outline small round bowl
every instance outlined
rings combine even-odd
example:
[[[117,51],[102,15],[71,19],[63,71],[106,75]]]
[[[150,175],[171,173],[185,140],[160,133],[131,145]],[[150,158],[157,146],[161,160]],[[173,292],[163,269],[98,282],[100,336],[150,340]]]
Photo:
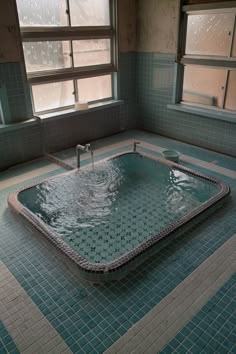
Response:
[[[173,162],[178,163],[180,155],[180,153],[176,151],[172,150],[166,150],[162,152],[162,154],[164,158]]]

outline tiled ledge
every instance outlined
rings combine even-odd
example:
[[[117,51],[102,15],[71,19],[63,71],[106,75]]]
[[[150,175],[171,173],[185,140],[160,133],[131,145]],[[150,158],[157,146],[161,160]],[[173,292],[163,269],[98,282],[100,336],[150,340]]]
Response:
[[[23,128],[31,126],[35,126],[35,125],[39,124],[39,118],[36,117],[25,121],[19,122],[21,123],[5,124],[0,124],[0,134],[2,133],[6,133],[6,132],[18,130]]]
[[[111,101],[102,102],[94,104],[89,105],[89,108],[86,110],[81,110],[81,111],[73,109],[73,108],[65,110],[58,111],[46,114],[40,115],[38,118],[37,116],[31,119],[23,121],[19,123],[5,124],[0,124],[0,134],[5,132],[18,130],[27,127],[37,125],[39,122],[44,123],[51,121],[67,118],[74,117],[80,117],[88,113],[104,109],[111,108],[124,104],[124,100],[109,100]]]
[[[236,123],[236,114],[233,112],[226,111],[218,109],[209,109],[204,107],[200,107],[184,104],[169,104],[166,106],[170,109],[174,110],[193,114],[207,117],[223,121],[234,123]]]
[[[42,123],[45,123],[49,121],[52,121],[60,119],[68,118],[77,116],[78,117],[82,116],[85,114],[96,111],[108,108],[110,108],[122,105],[125,102],[122,100],[109,100],[111,101],[102,102],[94,104],[89,105],[89,108],[85,110],[76,110],[73,108],[70,109],[53,112],[46,114],[40,115],[40,117],[42,121]]]

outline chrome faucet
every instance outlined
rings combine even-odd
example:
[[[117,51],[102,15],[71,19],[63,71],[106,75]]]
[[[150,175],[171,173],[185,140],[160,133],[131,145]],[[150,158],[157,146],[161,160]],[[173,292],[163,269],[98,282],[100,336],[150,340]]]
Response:
[[[91,149],[91,145],[89,144],[83,145],[85,146],[78,144],[76,147],[77,164],[77,168],[81,167],[80,166],[80,151],[89,152],[87,151],[92,151]]]
[[[134,141],[133,144],[133,152],[136,152],[137,150],[137,145],[141,143],[138,141]]]

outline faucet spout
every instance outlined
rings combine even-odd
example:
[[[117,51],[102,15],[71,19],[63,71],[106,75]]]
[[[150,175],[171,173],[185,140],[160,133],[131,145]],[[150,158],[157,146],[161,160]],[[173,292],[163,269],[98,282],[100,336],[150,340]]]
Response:
[[[81,167],[80,166],[80,151],[89,152],[87,151],[92,151],[91,148],[91,144],[82,145],[78,144],[77,144],[76,148],[77,164],[77,168]]]
[[[89,151],[91,146],[90,145],[90,144],[83,145],[77,144],[76,149],[76,151],[84,151],[88,152]]]
[[[138,141],[134,141],[133,144],[133,152],[136,152],[137,150],[137,145],[141,143]]]
[[[86,152],[91,151],[91,144],[86,144],[85,146],[85,150]]]

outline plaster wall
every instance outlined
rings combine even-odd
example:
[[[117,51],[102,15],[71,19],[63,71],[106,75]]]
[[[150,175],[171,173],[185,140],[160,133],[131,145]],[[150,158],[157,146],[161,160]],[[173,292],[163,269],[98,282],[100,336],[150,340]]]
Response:
[[[175,53],[177,50],[178,26],[180,0],[138,0],[137,5],[137,52]]]
[[[118,17],[119,45],[119,49],[121,53],[132,52],[136,51],[137,31],[136,15],[137,9],[137,4],[136,0],[119,0],[118,3]]]
[[[8,1],[1,0],[0,3],[0,44],[1,42],[0,49],[0,63],[13,62],[22,62],[23,60],[20,38],[20,32],[18,24],[18,20],[16,10],[16,5],[15,0],[6,0]]]

